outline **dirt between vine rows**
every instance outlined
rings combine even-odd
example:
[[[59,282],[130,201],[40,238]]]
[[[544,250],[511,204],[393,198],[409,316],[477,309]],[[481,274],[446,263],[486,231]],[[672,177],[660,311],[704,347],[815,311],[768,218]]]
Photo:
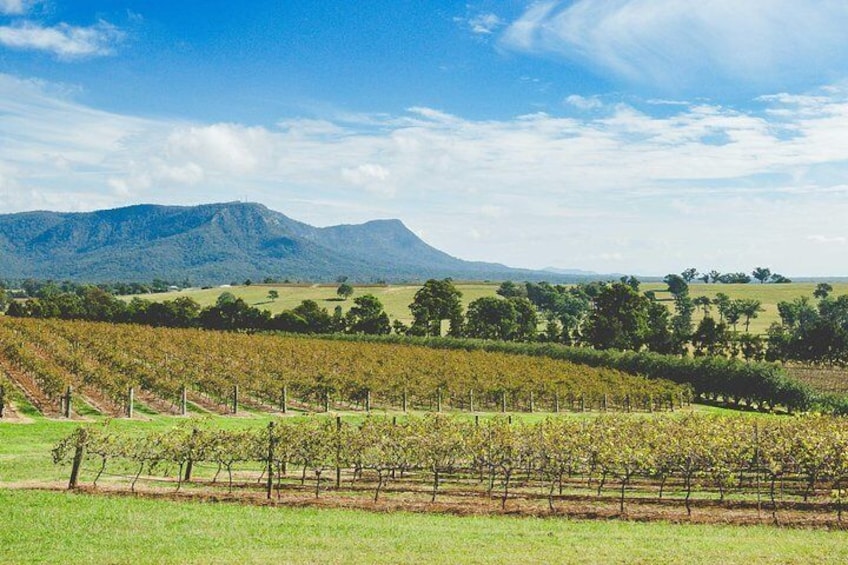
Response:
[[[839,522],[834,505],[824,502],[778,502],[775,519],[769,501],[763,500],[758,511],[756,501],[691,500],[692,514],[688,516],[682,499],[625,498],[625,514],[620,513],[618,496],[566,495],[554,497],[554,510],[549,509],[547,495],[512,494],[503,509],[500,496],[476,492],[446,492],[438,495],[435,502],[430,502],[430,493],[425,490],[385,489],[376,503],[373,499],[374,485],[343,486],[340,490],[323,487],[316,499],[313,484],[301,487],[289,485],[274,491],[269,501],[256,484],[235,486],[232,494],[219,482],[217,488],[205,483],[185,483],[178,493],[175,484],[165,486],[138,485],[133,493],[125,485],[82,486],[73,492],[91,496],[116,496],[200,503],[221,503],[276,507],[352,509],[374,512],[401,512],[447,514],[461,516],[508,516],[558,519],[609,520],[743,526],[770,525],[781,527],[848,530],[848,511]],[[27,482],[9,486],[16,488],[61,491],[66,490],[65,485]]]

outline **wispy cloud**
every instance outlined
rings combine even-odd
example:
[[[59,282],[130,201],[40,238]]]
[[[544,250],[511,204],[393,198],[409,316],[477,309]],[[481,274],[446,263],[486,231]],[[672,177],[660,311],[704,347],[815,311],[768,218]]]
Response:
[[[842,142],[848,123],[848,91],[828,89],[798,98],[787,94],[762,99],[763,110],[745,112],[712,105],[671,106],[658,118],[627,104],[605,104],[578,118],[539,113],[502,120],[470,120],[429,108],[413,108],[402,114],[291,119],[271,128],[229,123],[208,124],[134,118],[87,108],[51,85],[0,75],[0,208],[6,212],[44,207],[77,210],[144,202],[183,204],[244,198],[259,201],[299,219],[320,224],[399,216],[417,231],[426,230],[430,242],[458,256],[540,267],[550,265],[663,274],[688,264],[733,271],[755,264],[769,264],[788,274],[832,273],[841,249],[840,240],[847,211],[848,150]]]
[[[31,6],[35,4],[35,0],[0,0],[0,14],[7,15],[21,15],[26,14]]]
[[[504,25],[504,21],[500,17],[493,13],[483,13],[472,17],[467,21],[472,33],[486,35],[491,34],[499,28]]]
[[[94,25],[86,27],[73,26],[63,22],[50,28],[30,21],[24,21],[5,26],[0,26],[0,45],[13,49],[42,51],[51,53],[62,59],[66,60],[108,55],[113,54],[115,45],[124,39],[125,33],[108,22],[101,21]]]
[[[819,234],[807,236],[807,239],[810,241],[821,244],[837,244],[844,245],[848,240],[845,236],[827,236]]]
[[[757,91],[809,84],[834,78],[834,72],[848,70],[848,44],[844,40],[844,31],[848,26],[848,4],[840,0],[761,0],[757,2],[740,2],[736,0],[714,0],[698,2],[683,0],[551,0],[532,4],[519,19],[511,23],[501,38],[502,45],[513,50],[557,56],[582,63],[609,77],[672,92],[685,92],[693,86],[714,90],[730,82]]]
[[[581,110],[593,110],[601,108],[604,105],[598,97],[586,97],[574,94],[567,97],[566,96],[565,103]]]

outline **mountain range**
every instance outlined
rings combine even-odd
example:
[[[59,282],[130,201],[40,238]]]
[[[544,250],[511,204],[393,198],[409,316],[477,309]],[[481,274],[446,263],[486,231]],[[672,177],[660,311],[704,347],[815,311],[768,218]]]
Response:
[[[376,220],[357,225],[342,225],[320,228],[305,224],[255,203],[232,202],[191,206],[140,205],[85,213],[69,213],[40,211],[0,215],[0,278],[13,279],[35,278],[94,282],[168,280],[189,280],[194,284],[212,284],[270,277],[295,281],[331,281],[344,275],[354,282],[413,282],[433,278],[451,277],[460,280],[540,280],[563,281],[563,274],[509,268],[500,264],[464,261],[427,245],[398,220]]]

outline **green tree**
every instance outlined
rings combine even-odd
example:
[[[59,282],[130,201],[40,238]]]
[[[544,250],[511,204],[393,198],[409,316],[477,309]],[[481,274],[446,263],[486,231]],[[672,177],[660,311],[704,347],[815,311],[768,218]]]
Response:
[[[494,297],[483,297],[471,302],[468,307],[465,330],[467,336],[482,339],[511,340],[517,329],[517,313],[514,306],[509,300],[505,300]]]
[[[765,311],[763,310],[761,301],[754,299],[739,299],[734,301],[740,313],[745,319],[745,332],[749,332],[750,321],[758,317],[759,312]]]
[[[757,267],[752,271],[752,276],[762,284],[766,283],[772,274],[770,269],[766,267]]]
[[[343,282],[337,289],[337,295],[344,300],[348,299],[352,296],[354,292],[354,288],[350,284]]]
[[[441,280],[431,279],[425,282],[424,286],[417,291],[412,302],[409,307],[413,317],[413,322],[410,331],[415,335],[441,336],[441,324],[442,320],[448,320],[450,324],[448,335],[455,337],[462,337],[463,327],[463,317],[461,300],[462,294],[453,284],[451,278]]]
[[[649,350],[658,353],[668,354],[675,352],[676,347],[674,341],[674,337],[672,333],[669,329],[670,318],[671,318],[669,310],[661,303],[654,301],[650,301],[647,310],[648,320],[645,337],[645,344]]]
[[[690,283],[698,277],[698,273],[697,269],[691,267],[684,270],[681,274],[681,276],[686,283]]]
[[[712,301],[709,297],[705,296],[698,296],[693,299],[693,303],[696,307],[700,307],[703,311],[703,317],[709,316],[711,311]]]
[[[322,308],[314,300],[305,300],[291,311],[297,316],[303,319],[306,323],[308,333],[329,333],[333,327],[332,319],[326,308]]]
[[[507,300],[512,304],[516,314],[516,328],[513,334],[512,339],[516,341],[529,341],[535,339],[538,330],[539,320],[538,314],[532,303],[525,297],[514,297]]]
[[[833,287],[829,284],[825,282],[821,283],[818,283],[813,293],[813,296],[818,299],[822,299],[827,298],[833,291]]]
[[[505,298],[527,297],[527,292],[526,288],[518,285],[511,281],[505,281],[500,285],[496,291],[497,294]]]
[[[648,310],[649,300],[640,294],[629,285],[624,283],[613,283],[606,286],[593,301],[594,307],[586,324],[585,338],[593,346],[600,349],[638,350],[644,343],[648,330]]]
[[[667,284],[669,293],[670,293],[675,297],[688,294],[689,290],[688,284],[686,280],[683,276],[675,274],[669,274],[664,277],[663,281]]]
[[[730,338],[727,326],[723,323],[718,323],[711,317],[707,316],[701,320],[693,334],[691,339],[694,349],[694,355],[699,356],[709,355],[713,356],[722,354],[727,348]]]
[[[388,334],[391,330],[389,318],[385,311],[381,302],[378,298],[370,294],[367,294],[354,299],[354,304],[347,313],[345,317],[348,332],[355,333],[378,335]]]
[[[279,291],[275,289],[272,289],[268,291],[267,297],[270,301],[274,302],[275,301],[279,298]]]

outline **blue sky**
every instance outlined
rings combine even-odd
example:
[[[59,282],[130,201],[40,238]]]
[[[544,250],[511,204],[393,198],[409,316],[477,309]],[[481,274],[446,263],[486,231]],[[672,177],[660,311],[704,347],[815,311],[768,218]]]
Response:
[[[396,216],[430,243],[459,257],[533,268],[553,267],[663,275],[689,266],[733,272],[764,264],[788,275],[847,275],[848,225],[848,4],[830,0],[761,0],[744,4],[730,0],[610,0],[439,2],[184,1],[180,2],[28,0],[0,0],[0,211],[13,212],[36,209],[89,210],[144,202],[180,204],[236,200],[252,200],[317,226]]]

